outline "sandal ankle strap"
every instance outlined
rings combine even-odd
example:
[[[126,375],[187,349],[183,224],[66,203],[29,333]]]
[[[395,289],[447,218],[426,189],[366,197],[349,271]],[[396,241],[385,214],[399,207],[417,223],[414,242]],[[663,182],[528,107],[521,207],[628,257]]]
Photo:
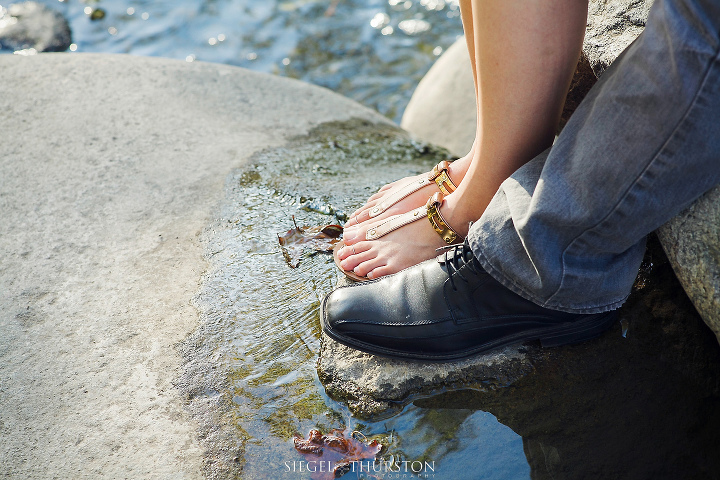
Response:
[[[448,195],[455,191],[457,187],[449,177],[448,170],[450,163],[446,159],[437,164],[429,174],[428,179],[435,182],[438,188],[443,195]]]
[[[452,244],[463,237],[459,234],[451,227],[447,223],[442,216],[440,211],[440,207],[444,201],[444,195],[438,192],[436,192],[428,201],[426,205],[427,212],[427,216],[433,228],[444,241],[448,244]]]
[[[445,195],[452,193],[457,188],[448,175],[448,168],[451,162],[445,161],[440,161],[432,170],[428,175],[412,182],[401,188],[393,194],[388,195],[377,205],[371,208],[369,212],[369,217],[373,218],[379,215],[392,206],[422,188],[435,182],[441,192]]]

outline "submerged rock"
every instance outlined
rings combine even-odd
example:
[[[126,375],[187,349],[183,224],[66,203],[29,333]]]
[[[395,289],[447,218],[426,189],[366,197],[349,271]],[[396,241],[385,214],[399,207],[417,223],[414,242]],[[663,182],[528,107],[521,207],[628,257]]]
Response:
[[[344,401],[355,415],[364,418],[391,414],[400,409],[416,394],[422,395],[447,389],[467,388],[490,389],[511,384],[532,370],[532,357],[539,350],[516,345],[483,355],[450,362],[420,362],[382,357],[365,353],[341,344],[323,333],[318,365],[318,375],[330,397]]]
[[[352,211],[386,181],[425,171],[447,156],[447,152],[412,141],[406,133],[377,116],[377,122],[356,118],[352,120],[321,123],[305,134],[255,153],[245,166],[233,170],[225,180],[224,195],[199,239],[209,264],[193,303],[199,311],[199,327],[180,348],[186,361],[184,375],[179,383],[195,420],[201,427],[209,478],[231,478],[235,472],[244,479],[299,478],[284,471],[284,463],[302,459],[292,446],[293,437],[315,428],[326,432],[340,427],[365,430],[347,423],[346,410],[319,393],[322,388],[315,378],[316,356],[321,347],[318,311],[320,297],[331,290],[339,274],[330,254],[306,249],[299,252],[297,268],[287,266],[276,235],[295,223],[299,225],[320,225],[341,221],[341,210]]]
[[[17,51],[32,49],[36,52],[58,52],[67,50],[72,42],[70,27],[66,19],[58,12],[36,2],[25,2],[9,5],[7,9],[0,8],[0,47]]]

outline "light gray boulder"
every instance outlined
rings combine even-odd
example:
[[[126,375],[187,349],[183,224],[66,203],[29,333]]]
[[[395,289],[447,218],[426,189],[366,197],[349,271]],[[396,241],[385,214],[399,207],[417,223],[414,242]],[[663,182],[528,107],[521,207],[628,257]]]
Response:
[[[196,423],[185,408],[185,400],[174,384],[183,371],[177,346],[198,326],[198,312],[191,304],[207,266],[199,235],[212,221],[229,173],[242,166],[259,150],[282,147],[293,137],[306,134],[320,123],[358,118],[381,125],[391,124],[386,118],[330,91],[296,81],[222,65],[120,55],[46,54],[32,56],[0,55],[0,326],[0,463],[3,475],[12,478],[205,478],[204,464],[222,470],[224,459],[203,460],[208,443],[227,436],[238,443],[236,430],[229,436],[218,421],[199,440]],[[193,407],[193,411],[217,409],[216,398],[207,395],[207,402]],[[238,462],[223,478],[234,478],[243,463]]]
[[[68,23],[62,14],[36,2],[24,2],[10,5],[6,8],[0,8],[0,47],[15,50],[15,51],[32,49],[36,52],[58,52],[67,50],[72,42],[71,31]]]
[[[422,140],[442,146],[458,157],[465,155],[469,152],[475,137],[476,125],[476,102],[471,65],[465,40],[460,37],[446,52],[442,54],[421,81],[406,108],[401,121],[401,127]]]
[[[720,343],[720,187],[715,187],[670,221],[657,230],[657,234],[676,274],[686,292],[704,321],[713,330]]]

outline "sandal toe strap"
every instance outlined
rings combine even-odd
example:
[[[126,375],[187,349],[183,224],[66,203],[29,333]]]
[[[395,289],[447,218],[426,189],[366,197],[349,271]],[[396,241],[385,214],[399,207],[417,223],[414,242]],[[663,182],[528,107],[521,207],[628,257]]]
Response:
[[[431,181],[427,178],[422,178],[422,179],[414,181],[397,190],[397,191],[392,194],[386,196],[383,201],[371,208],[369,212],[369,217],[372,218],[380,214],[403,199],[431,183]]]
[[[427,217],[427,206],[422,206],[409,212],[402,214],[393,216],[376,226],[367,230],[366,235],[366,240],[374,240],[417,220]]]
[[[450,163],[447,161],[440,161],[432,170],[427,177],[409,183],[392,194],[388,195],[379,203],[369,210],[369,218],[373,218],[381,214],[390,207],[424,187],[434,182],[443,195],[449,195],[457,188],[448,175],[448,168]]]

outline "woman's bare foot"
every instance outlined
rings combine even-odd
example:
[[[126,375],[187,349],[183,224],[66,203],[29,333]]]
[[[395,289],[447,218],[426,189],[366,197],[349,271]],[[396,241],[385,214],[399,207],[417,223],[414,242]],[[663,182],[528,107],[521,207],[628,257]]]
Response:
[[[406,268],[435,257],[437,248],[447,245],[434,229],[426,217],[406,225],[375,240],[366,241],[366,232],[378,226],[383,221],[373,219],[345,229],[343,240],[345,246],[338,253],[341,267],[345,270],[370,279],[377,278],[394,273]],[[441,213],[446,222],[463,237],[467,235],[469,228],[469,223],[478,218],[469,218],[464,220],[453,214],[453,206],[458,199],[452,194],[446,197],[441,207]]]
[[[404,178],[386,185],[368,199],[364,205],[351,214],[345,225],[345,229],[370,221],[382,220],[394,215],[402,214],[424,205],[429,197],[439,189],[433,182],[399,201],[380,214],[371,218],[370,210],[394,193],[410,184],[426,179],[429,174],[425,173],[420,175]],[[473,150],[467,155],[450,163],[448,167],[448,174],[455,185],[459,185],[462,179],[467,171],[471,161]]]

